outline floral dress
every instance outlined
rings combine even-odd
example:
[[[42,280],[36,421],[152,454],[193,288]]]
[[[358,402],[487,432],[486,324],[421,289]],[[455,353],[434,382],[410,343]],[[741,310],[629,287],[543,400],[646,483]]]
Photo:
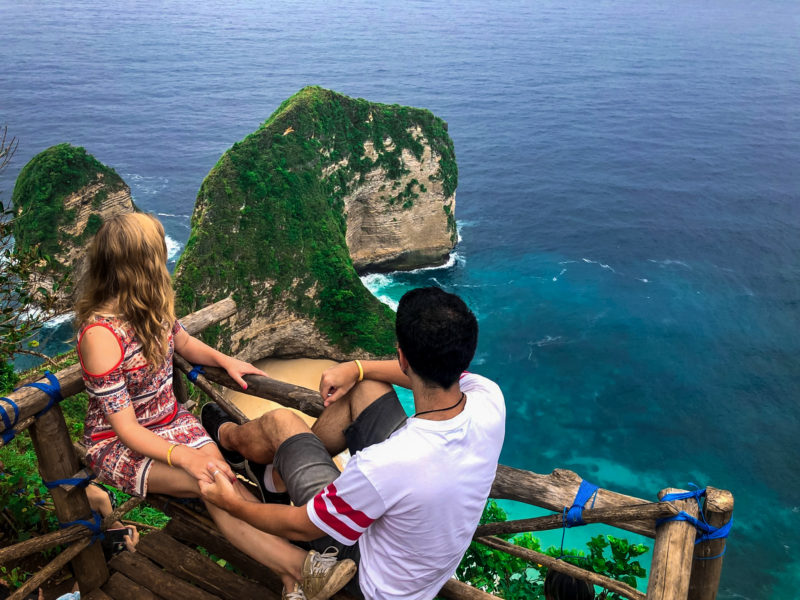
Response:
[[[146,496],[148,476],[153,460],[128,448],[117,436],[105,416],[115,413],[131,405],[139,423],[161,437],[172,442],[198,448],[212,441],[198,419],[177,402],[173,390],[173,370],[174,336],[182,326],[176,321],[169,335],[169,347],[163,363],[156,369],[149,368],[142,354],[142,347],[132,327],[124,321],[115,317],[99,316],[82,328],[79,334],[78,345],[86,331],[93,327],[103,327],[109,330],[118,341],[122,354],[120,362],[107,372],[99,374],[88,373],[81,359],[84,380],[89,399],[84,431],[84,442],[88,449],[88,462],[100,480],[135,496]]]

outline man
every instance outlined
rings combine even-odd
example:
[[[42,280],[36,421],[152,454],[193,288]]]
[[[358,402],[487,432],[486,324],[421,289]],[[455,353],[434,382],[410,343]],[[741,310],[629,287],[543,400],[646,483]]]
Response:
[[[263,531],[293,540],[308,541],[318,551],[334,545],[340,558],[353,559],[359,566],[357,575],[344,589],[364,599],[432,599],[454,572],[470,542],[492,484],[504,436],[505,406],[499,386],[481,376],[465,373],[477,346],[477,319],[460,298],[433,287],[413,290],[402,296],[397,313],[398,361],[355,361],[336,365],[322,374],[320,389],[326,408],[311,430],[289,410],[276,410],[240,427],[226,421],[218,407],[204,410],[204,423],[223,449],[239,451],[248,461],[252,471],[262,472],[265,494],[287,491],[295,506],[247,502],[222,475],[212,484],[201,485],[202,496]],[[284,594],[285,599],[311,597],[323,583],[331,589],[340,584],[332,567],[327,575]],[[416,415],[407,418],[391,384],[412,389]],[[341,474],[330,457],[349,447],[352,457]],[[335,550],[321,554],[328,560]]]

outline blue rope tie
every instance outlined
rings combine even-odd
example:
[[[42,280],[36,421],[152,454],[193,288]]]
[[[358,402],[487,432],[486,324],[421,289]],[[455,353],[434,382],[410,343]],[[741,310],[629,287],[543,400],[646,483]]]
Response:
[[[13,419],[10,419],[6,410],[0,403],[0,417],[2,420],[5,430],[0,435],[4,444],[6,444],[15,438],[16,432],[13,431],[13,428],[17,423],[19,415],[19,406],[13,401],[5,396],[0,399],[9,405],[13,411]]]
[[[59,380],[48,370],[45,370],[45,377],[49,380],[49,384],[37,382],[26,384],[20,387],[31,387],[39,389],[48,395],[50,399],[46,407],[36,414],[37,419],[51,409],[56,403],[60,403],[63,399]]]
[[[104,538],[104,534],[102,530],[102,516],[97,512],[93,510],[91,512],[93,519],[92,521],[80,519],[59,524],[62,529],[75,525],[80,525],[86,527],[92,534],[91,543]]]
[[[199,375],[205,375],[204,367],[201,365],[194,365],[192,370],[187,374],[187,378],[193,383],[195,383]]]
[[[582,480],[571,508],[564,507],[563,516],[564,526],[568,528],[585,524],[583,520],[582,515],[585,505],[591,498],[592,502],[590,509],[594,507],[599,487],[585,480]]]
[[[720,527],[711,526],[706,520],[700,505],[700,498],[706,496],[706,488],[701,489],[695,484],[689,483],[690,486],[695,488],[694,491],[683,492],[664,495],[661,499],[662,502],[694,498],[698,505],[699,512],[701,519],[698,519],[681,510],[677,515],[660,519],[656,523],[656,528],[665,522],[674,521],[686,521],[693,525],[701,535],[696,537],[695,545],[700,543],[717,539],[723,539],[727,538],[732,527],[733,520],[732,516],[728,522]],[[695,557],[701,560],[709,560],[721,557],[724,555],[727,549],[727,544],[721,553],[715,556],[709,557]]]
[[[79,477],[60,479],[48,481],[42,481],[47,489],[53,489],[62,485],[70,485],[79,488],[83,488],[89,485],[89,483],[97,476],[93,473],[89,473],[84,477]]]

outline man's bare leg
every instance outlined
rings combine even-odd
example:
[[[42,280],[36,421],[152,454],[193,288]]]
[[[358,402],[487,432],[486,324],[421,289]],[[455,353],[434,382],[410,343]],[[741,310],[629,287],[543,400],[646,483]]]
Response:
[[[363,381],[355,386],[344,396],[326,408],[311,429],[298,415],[286,409],[277,409],[264,414],[256,420],[240,425],[226,423],[220,426],[218,433],[220,443],[223,448],[237,451],[248,460],[262,464],[272,464],[277,448],[288,438],[299,433],[311,432],[318,436],[332,457],[347,448],[344,431],[358,416],[367,407],[384,394],[393,390],[389,384],[373,381]]]

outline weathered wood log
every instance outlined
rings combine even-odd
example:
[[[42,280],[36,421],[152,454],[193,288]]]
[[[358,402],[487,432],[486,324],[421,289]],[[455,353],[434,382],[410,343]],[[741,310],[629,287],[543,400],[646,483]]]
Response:
[[[614,525],[631,521],[646,520],[653,520],[675,515],[679,512],[674,506],[668,503],[650,503],[646,504],[618,507],[586,509],[583,511],[582,518],[585,523],[596,523],[600,522]],[[510,534],[557,529],[563,527],[564,519],[562,513],[533,518],[485,524],[477,528],[474,537],[479,537],[503,534]]]
[[[37,572],[34,576],[29,579],[9,597],[9,600],[22,600],[30,594],[35,592],[41,586],[51,577],[59,571],[69,562],[74,560],[78,555],[89,547],[90,543],[90,539],[84,539],[73,544],[56,556],[54,560]],[[105,569],[105,562],[102,567]]]
[[[645,594],[626,584],[581,568],[548,555],[515,545],[495,537],[485,537],[475,540],[478,542],[492,548],[500,550],[524,560],[532,564],[540,564],[552,569],[565,573],[573,577],[587,581],[633,600],[650,600],[650,596]]]
[[[687,597],[693,557],[693,550],[696,533],[694,526],[687,521],[670,521],[660,525],[656,532],[647,595],[648,600],[685,600]],[[675,500],[671,501],[677,508],[696,518],[699,512],[696,499],[690,498],[686,500]],[[669,488],[659,492],[659,499],[663,498],[666,494],[683,492],[683,490]]]
[[[189,396],[188,395],[187,383],[183,375],[175,363],[174,357],[173,359],[173,391],[176,398],[179,403],[185,406],[187,404]]]
[[[188,514],[177,511],[172,511],[171,519],[164,529],[164,532],[184,543],[202,547],[212,554],[225,559],[235,566],[246,576],[273,590],[280,590],[282,584],[279,577],[263,565],[242,552],[232,545],[214,526],[210,526],[205,522],[194,518]],[[280,597],[276,594],[276,598]]]
[[[161,597],[130,579],[121,573],[117,572],[111,576],[102,589],[105,592],[114,600],[161,600]]]
[[[194,335],[207,327],[233,315],[237,309],[235,303],[230,297],[182,318],[181,322],[189,334]],[[14,431],[23,431],[25,422],[30,425],[29,419],[46,407],[50,398],[42,391],[36,388],[28,387],[22,387],[7,396],[17,404],[19,410],[18,423]],[[59,381],[63,397],[67,398],[85,390],[80,364],[76,364],[59,371],[56,375]],[[13,410],[7,402],[0,401],[7,414],[14,415]],[[5,431],[5,426],[0,419],[0,431]],[[38,381],[47,384],[48,380],[43,378]]]
[[[193,384],[205,393],[230,415],[233,420],[239,424],[245,423],[249,420],[240,409],[230,401],[225,398],[211,386],[210,382],[202,375],[198,375]],[[191,364],[178,354],[174,354],[174,364],[183,372],[188,374],[193,368]],[[209,366],[204,369],[210,369]]]
[[[137,551],[162,567],[168,572],[187,580],[207,591],[226,600],[239,600],[243,598],[261,598],[264,594],[263,586],[238,576],[220,566],[207,557],[175,540],[163,532],[154,532],[142,538],[137,547]]]
[[[39,469],[42,479],[46,482],[70,477],[79,470],[80,466],[72,445],[60,406],[56,405],[36,420],[30,429],[31,436],[39,463]],[[101,586],[108,578],[108,571],[100,544],[95,544],[88,547],[72,561],[73,572],[82,592],[87,593]],[[50,490],[56,514],[60,522],[64,523],[80,519],[90,519],[91,509],[84,488],[76,488],[68,492],[59,487]]]
[[[473,587],[452,577],[442,588],[436,596],[448,600],[502,600],[498,597]]]
[[[163,571],[151,561],[139,553],[122,552],[111,559],[109,565],[114,569],[140,585],[164,598],[171,600],[218,600],[215,596]]]
[[[510,467],[499,465],[490,495],[493,498],[514,500],[561,512],[565,506],[571,506],[583,478],[571,471],[557,468],[548,476]],[[604,508],[646,504],[646,500],[621,494],[604,489],[599,489],[593,508]],[[653,521],[633,521],[614,525],[620,528],[654,538],[655,532]]]
[[[223,369],[212,367],[205,367],[206,378],[211,381],[234,391],[278,402],[284,406],[298,410],[313,417],[317,417],[322,413],[324,406],[321,396],[318,392],[304,387],[291,384],[259,375],[247,375],[243,377],[248,385],[246,390],[242,389]]]
[[[722,555],[727,539],[718,539],[697,544],[695,548],[689,587],[688,600],[715,600],[718,590],[723,561]],[[706,497],[703,509],[703,513],[708,524],[718,528],[728,523],[731,519],[734,506],[734,500],[730,491],[709,487],[706,490]]]
[[[85,596],[85,600],[119,600],[114,598],[113,598],[101,590],[102,589],[97,589]]]

